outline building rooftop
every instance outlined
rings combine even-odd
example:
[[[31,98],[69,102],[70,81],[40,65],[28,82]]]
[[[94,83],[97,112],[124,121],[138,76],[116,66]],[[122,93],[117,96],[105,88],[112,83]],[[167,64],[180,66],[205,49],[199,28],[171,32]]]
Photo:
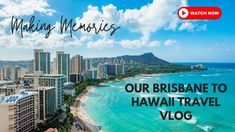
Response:
[[[68,82],[64,83],[64,85],[74,85],[74,83],[72,82]]]
[[[64,84],[64,89],[70,90],[68,89],[74,89],[75,87],[74,88],[75,84],[71,82],[67,82],[65,83]]]
[[[22,91],[21,93],[8,96],[7,96],[3,99],[2,103],[15,103],[21,99],[29,96],[39,94],[36,92],[28,92]]]
[[[16,89],[23,88],[24,88],[24,85],[20,84],[19,85],[13,84],[11,85],[5,85],[1,86],[0,84],[0,89],[15,89],[18,88]]]
[[[0,86],[6,85],[10,85],[14,84],[14,81],[0,81]]]
[[[36,87],[32,89],[37,89],[41,90],[46,89],[44,90],[55,89],[55,87]]]
[[[64,77],[64,75],[62,74],[27,74],[23,77]]]

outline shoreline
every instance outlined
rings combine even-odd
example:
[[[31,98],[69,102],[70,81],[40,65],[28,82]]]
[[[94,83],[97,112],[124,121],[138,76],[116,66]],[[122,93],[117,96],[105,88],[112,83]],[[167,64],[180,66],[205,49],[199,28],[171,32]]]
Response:
[[[90,93],[95,89],[95,87],[104,85],[105,83],[113,81],[120,81],[125,80],[138,76],[146,77],[150,77],[156,75],[160,75],[158,74],[140,74],[133,76],[129,77],[125,77],[121,79],[118,79],[110,80],[102,82],[95,86],[87,86],[85,90],[78,96],[76,97],[75,102],[73,106],[71,106],[71,112],[78,121],[80,126],[82,126],[82,130],[81,128],[80,131],[89,132],[102,132],[101,126],[98,126],[97,124],[90,116],[87,112],[87,109],[85,104],[88,98],[89,98],[88,95]]]
[[[92,92],[97,86],[101,85],[101,86],[108,82],[115,81],[127,80],[128,79],[132,77],[125,77],[121,79],[110,80],[102,82],[95,86],[87,86],[85,90],[78,96],[76,97],[74,105],[70,107],[71,111],[71,112],[77,120],[82,129],[80,129],[80,131],[89,132],[102,132],[101,126],[98,126],[97,124],[90,116],[87,112],[87,109],[85,104],[88,98],[88,94]]]
[[[87,95],[94,90],[96,86],[87,86],[85,90],[77,97],[76,96],[75,103],[71,108],[71,113],[73,113],[74,117],[78,119],[77,120],[81,128],[81,131],[90,132],[97,132],[101,131],[101,129],[90,116],[87,112],[87,108],[85,104],[88,98],[88,96]]]
[[[88,94],[92,92],[95,88],[95,87],[104,85],[105,83],[115,81],[120,81],[125,80],[138,76],[147,77],[151,77],[156,75],[169,74],[173,74],[171,73],[159,73],[155,74],[139,74],[134,76],[121,78],[121,79],[108,80],[100,83],[98,85],[92,86],[87,86],[83,92],[78,96],[76,97],[74,105],[71,108],[71,113],[73,113],[74,117],[76,117],[77,118],[79,123],[82,127],[84,129],[80,129],[80,131],[91,132],[98,132],[102,131],[101,126],[98,126],[97,124],[90,116],[87,112],[86,102],[89,97],[88,98]]]

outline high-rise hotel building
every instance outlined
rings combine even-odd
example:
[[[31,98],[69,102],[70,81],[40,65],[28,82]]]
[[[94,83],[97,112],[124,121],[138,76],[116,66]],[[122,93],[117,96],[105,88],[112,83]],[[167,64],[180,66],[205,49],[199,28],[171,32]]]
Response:
[[[57,110],[61,108],[63,106],[64,102],[64,95],[63,91],[64,85],[64,79],[65,79],[64,75],[60,74],[44,74],[41,72],[36,72],[33,74],[27,74],[24,76],[24,80],[26,81],[34,87],[36,88],[39,87],[55,87],[55,107]]]
[[[70,80],[71,82],[76,83],[83,81],[82,73],[83,71],[83,57],[84,56],[76,55],[72,57],[71,60],[71,67]]]
[[[124,74],[125,69],[124,71],[124,65],[122,64],[106,64],[107,66],[107,73],[109,77],[115,76],[118,75]]]
[[[56,67],[56,73],[59,74],[64,74],[65,76],[65,80],[67,83],[70,79],[70,55],[68,54],[66,54],[62,51],[58,51],[56,54],[56,64],[55,69]]]
[[[83,67],[82,69],[83,61],[83,56],[77,55],[76,55],[72,57],[71,60],[71,73],[81,74],[82,72]]]
[[[124,65],[122,64],[98,64],[97,67],[97,78],[99,79],[113,77],[119,75],[121,75],[125,73]]]
[[[108,78],[107,69],[107,65],[105,64],[98,64],[97,67],[97,79],[99,79]]]
[[[26,91],[37,92],[39,93],[38,104],[39,104],[38,107],[38,118],[40,122],[43,122],[47,120],[48,118],[53,117],[53,116],[56,111],[56,102],[55,95],[56,95],[55,91],[55,87],[36,87],[32,88],[29,88],[25,89]]]
[[[55,100],[56,95],[55,91],[55,87],[38,87],[28,86],[27,83],[21,84],[14,84],[14,82],[12,81],[0,81],[0,95],[7,96],[13,95],[19,93],[23,91],[32,92],[36,92],[39,94],[38,97],[38,117],[40,122],[43,122],[49,118],[53,116],[53,115],[56,111],[56,98]]]
[[[93,68],[92,65],[92,59],[90,58],[84,58],[83,60],[82,67],[83,71],[91,70]]]
[[[35,49],[34,52],[34,71],[41,71],[45,74],[50,74],[50,53],[48,52],[44,52],[43,49]]]
[[[21,93],[8,96],[7,96],[2,100],[0,100],[0,131],[3,132],[28,132],[33,130],[34,129],[35,129],[38,117],[37,107],[38,103],[38,93],[34,92],[21,92]]]

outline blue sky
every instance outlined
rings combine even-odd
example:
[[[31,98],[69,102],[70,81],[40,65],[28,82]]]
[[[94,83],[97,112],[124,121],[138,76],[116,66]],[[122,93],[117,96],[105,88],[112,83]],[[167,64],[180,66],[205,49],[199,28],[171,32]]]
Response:
[[[9,33],[9,25],[0,32],[1,35],[9,35],[6,37],[0,38],[0,45],[1,51],[0,60],[25,60],[33,58],[33,49],[39,47],[51,52],[52,56],[51,58],[55,57],[55,51],[62,50],[72,55],[80,54],[85,57],[116,56],[128,54],[142,54],[146,52],[152,52],[157,56],[163,59],[173,62],[235,62],[235,29],[234,25],[235,21],[235,16],[234,11],[235,1],[231,0],[222,1],[218,0],[195,0],[187,1],[187,5],[192,6],[217,6],[221,8],[223,13],[222,17],[218,20],[208,21],[184,21],[177,19],[176,10],[185,2],[178,0],[166,0],[166,2],[160,2],[163,0],[129,0],[128,2],[123,0],[105,0],[101,1],[89,0],[84,1],[78,0],[72,0],[68,1],[64,0],[50,0],[45,3],[38,3],[37,5],[41,5],[40,8],[37,6],[33,9],[24,11],[20,8],[21,12],[15,17],[28,19],[33,15],[42,21],[53,24],[60,20],[61,14],[67,18],[79,18],[85,21],[88,16],[83,16],[83,13],[88,11],[88,5],[92,6],[92,9],[98,8],[98,12],[102,14],[100,17],[112,14],[115,8],[115,12],[119,15],[107,18],[107,20],[116,24],[120,24],[121,28],[112,37],[91,35],[91,39],[84,41],[80,41],[81,37],[80,33],[75,33],[76,40],[65,38],[60,36],[60,39],[46,40],[39,40],[33,37],[37,35],[27,35],[31,39],[24,40],[12,38],[13,35]],[[6,6],[10,3],[0,3],[0,23],[8,18],[16,12],[7,10]],[[106,15],[101,7],[107,7],[109,12]],[[120,19],[125,19],[125,22],[116,22]],[[170,14],[165,18],[160,14]],[[139,16],[143,15],[143,19],[135,16]],[[57,42],[62,40],[61,39],[67,39],[62,42]],[[66,45],[68,41],[72,41],[70,44]],[[166,6],[168,1],[171,6]],[[23,5],[27,5],[27,3],[19,3]],[[37,44],[29,44],[38,41]],[[10,13],[6,16],[4,12]],[[135,22],[127,23],[131,20]],[[56,42],[57,46],[53,46]],[[164,8],[162,9],[155,9],[157,8]],[[123,13],[120,13],[121,9]],[[170,26],[172,23],[174,26]],[[161,20],[163,18],[166,20]]]

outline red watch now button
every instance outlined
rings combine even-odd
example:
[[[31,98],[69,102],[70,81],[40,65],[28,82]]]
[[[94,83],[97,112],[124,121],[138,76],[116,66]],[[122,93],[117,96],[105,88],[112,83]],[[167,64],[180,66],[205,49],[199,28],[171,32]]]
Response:
[[[218,19],[222,16],[222,12],[220,8],[216,7],[182,7],[178,9],[178,17],[184,20],[213,20]]]

